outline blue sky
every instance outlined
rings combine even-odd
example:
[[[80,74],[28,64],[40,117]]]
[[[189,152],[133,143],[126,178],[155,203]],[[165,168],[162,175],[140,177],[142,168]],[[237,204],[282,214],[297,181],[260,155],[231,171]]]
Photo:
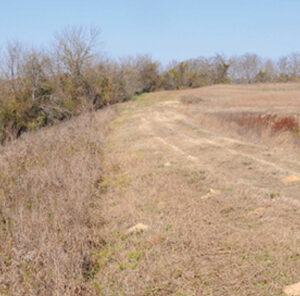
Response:
[[[165,63],[174,59],[179,60],[200,56],[208,56],[218,53],[223,53],[227,56],[249,52],[254,52],[266,57],[275,58],[293,51],[300,51],[300,0],[214,0],[206,1],[187,0],[183,1],[173,0],[71,0],[2,0],[0,8],[0,45],[5,44],[7,40],[20,40],[30,46],[48,44],[52,39],[55,32],[69,25],[98,26],[102,29],[101,37],[102,43],[101,50],[111,57],[116,57],[146,53]]]

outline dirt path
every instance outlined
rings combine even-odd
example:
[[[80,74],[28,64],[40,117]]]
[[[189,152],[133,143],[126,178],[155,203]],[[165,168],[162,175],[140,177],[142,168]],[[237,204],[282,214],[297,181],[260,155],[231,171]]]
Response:
[[[299,183],[282,184],[281,179],[291,175],[300,176],[300,162],[282,152],[215,133],[202,127],[193,117],[182,111],[182,104],[172,98],[152,100],[150,95],[122,106],[120,116],[112,125],[112,131],[106,144],[106,175],[101,184],[104,193],[103,204],[103,214],[106,224],[104,229],[106,244],[105,248],[95,255],[100,265],[100,271],[95,280],[95,286],[101,295],[236,295],[282,295],[283,286],[300,281],[300,208]],[[148,229],[140,233],[127,234],[128,228],[142,222]]]

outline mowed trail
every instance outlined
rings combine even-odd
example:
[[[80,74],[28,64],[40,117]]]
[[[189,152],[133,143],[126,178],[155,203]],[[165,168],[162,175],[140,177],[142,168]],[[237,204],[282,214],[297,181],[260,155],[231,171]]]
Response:
[[[146,115],[142,117],[142,123],[140,128],[164,145],[168,147],[176,153],[183,155],[189,160],[207,170],[212,174],[216,176],[226,184],[232,185],[243,184],[253,189],[258,189],[266,193],[276,193],[282,197],[294,198],[300,201],[300,183],[295,182],[294,186],[283,186],[281,180],[290,175],[300,176],[300,164],[292,156],[288,157],[285,152],[277,153],[270,151],[271,149],[262,145],[257,145],[244,141],[237,140],[232,138],[221,136],[200,127],[197,122],[181,112],[174,109],[164,107],[157,111],[149,111]]]
[[[95,280],[101,295],[237,295],[284,295],[282,291],[285,286],[300,281],[300,182],[284,184],[280,180],[291,175],[300,177],[300,163],[292,155],[260,145],[222,135],[202,126],[194,117],[183,111],[182,103],[164,95],[156,101],[149,95],[139,100],[121,106],[120,116],[112,125],[112,130],[106,144],[105,169],[107,173],[101,184],[103,188],[103,215],[106,222],[104,229],[105,248],[97,255],[101,268]],[[147,226],[144,231],[128,234],[127,229],[139,223]]]

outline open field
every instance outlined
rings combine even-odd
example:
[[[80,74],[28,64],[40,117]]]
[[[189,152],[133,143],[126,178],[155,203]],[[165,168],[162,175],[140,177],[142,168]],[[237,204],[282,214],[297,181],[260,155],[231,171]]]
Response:
[[[245,112],[256,118],[270,114],[276,118],[297,118],[300,110],[300,85],[286,85],[236,86],[217,86],[192,90],[156,93],[141,96],[134,101],[121,106],[121,115],[112,125],[112,131],[107,139],[105,152],[106,174],[103,185],[106,192],[103,198],[104,235],[107,246],[96,255],[101,264],[101,270],[95,278],[100,295],[248,295],[282,295],[283,286],[300,281],[299,269],[300,265],[300,182],[294,182],[283,184],[281,180],[289,176],[300,176],[300,161],[297,129],[289,126],[272,131],[273,121],[266,126],[258,120],[252,129],[236,123],[236,117],[240,120]],[[126,235],[126,230],[139,223],[149,226],[148,230],[138,234]]]
[[[152,296],[157,295],[187,296],[210,295],[215,296],[284,295],[283,287],[300,281],[300,181],[299,127],[300,105],[300,84],[265,84],[252,86],[214,86],[191,90],[158,92],[139,96],[129,102],[118,105],[119,116],[111,109],[84,115],[54,127],[26,135],[2,148],[0,158],[0,295],[85,295]]]
[[[299,100],[300,88],[299,84],[263,84],[252,86],[226,86],[210,87],[197,90],[188,91],[186,95],[181,96],[183,102],[191,103],[186,98],[201,98],[201,104],[195,104],[188,110],[189,114],[195,115],[204,125],[207,120],[207,126],[211,129],[226,131],[232,135],[244,136],[246,140],[268,144],[272,143],[280,146],[284,148],[291,147],[296,150],[299,149],[300,133],[300,109]]]

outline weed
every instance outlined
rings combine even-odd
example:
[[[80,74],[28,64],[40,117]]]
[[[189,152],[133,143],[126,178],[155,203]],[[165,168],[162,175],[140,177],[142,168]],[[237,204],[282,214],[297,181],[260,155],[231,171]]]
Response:
[[[180,98],[182,103],[185,104],[197,104],[204,101],[204,99],[200,97],[193,95],[184,95],[186,96],[181,96],[181,98]]]
[[[277,197],[280,197],[280,195],[281,194],[272,192],[271,194],[270,192],[270,198],[273,199]]]

